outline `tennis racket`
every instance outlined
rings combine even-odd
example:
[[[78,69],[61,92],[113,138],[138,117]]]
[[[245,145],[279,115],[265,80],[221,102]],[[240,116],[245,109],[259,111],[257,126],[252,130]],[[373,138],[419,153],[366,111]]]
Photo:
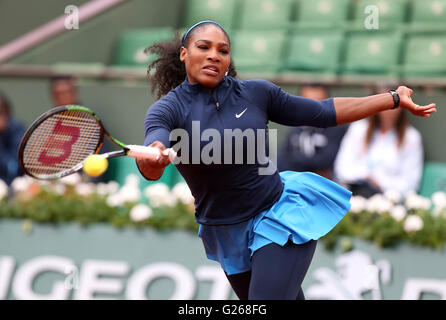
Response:
[[[113,158],[123,156],[148,159],[157,159],[160,155],[160,151],[156,148],[137,145],[127,145],[108,134],[98,116],[88,108],[76,105],[68,105],[53,108],[43,114],[31,124],[22,138],[19,148],[19,163],[24,173],[34,178],[46,180],[55,180],[74,173],[82,169],[86,158],[92,154],[97,154],[101,148],[105,137],[122,149],[101,154],[103,158]],[[162,152],[172,161],[176,155],[173,149],[167,149]]]

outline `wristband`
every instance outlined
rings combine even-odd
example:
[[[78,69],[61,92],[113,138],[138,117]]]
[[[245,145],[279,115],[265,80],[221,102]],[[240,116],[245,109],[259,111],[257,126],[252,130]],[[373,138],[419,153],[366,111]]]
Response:
[[[400,100],[398,93],[394,90],[389,90],[388,92],[392,95],[394,103],[394,107],[393,105],[392,110],[397,108],[398,106],[399,108]]]

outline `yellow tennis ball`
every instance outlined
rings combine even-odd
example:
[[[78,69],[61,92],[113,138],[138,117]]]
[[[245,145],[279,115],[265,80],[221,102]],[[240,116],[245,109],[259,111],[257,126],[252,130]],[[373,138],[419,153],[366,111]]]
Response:
[[[93,177],[96,177],[102,174],[107,170],[108,166],[108,160],[97,154],[94,154],[89,156],[85,159],[83,169],[86,174]]]

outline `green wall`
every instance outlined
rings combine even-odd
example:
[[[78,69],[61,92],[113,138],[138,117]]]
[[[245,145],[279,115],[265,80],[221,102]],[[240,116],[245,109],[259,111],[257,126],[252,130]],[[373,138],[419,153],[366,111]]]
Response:
[[[112,52],[118,36],[123,30],[152,27],[171,26],[176,27],[180,20],[184,1],[178,0],[161,1],[157,0],[128,0],[123,3],[88,21],[79,24],[79,29],[69,30],[15,58],[11,59],[8,63],[32,64],[51,64],[61,62],[96,62],[106,64],[112,63],[113,57]],[[79,5],[88,1],[58,1],[52,0],[26,1],[22,0],[18,1],[7,0],[0,2],[0,45],[5,43],[59,16],[64,14],[65,6],[69,4]],[[21,21],[27,21],[23,26]]]
[[[21,0],[2,0],[0,3],[0,46],[16,38],[33,29],[38,27],[63,14],[66,6],[69,5],[74,5],[79,6],[89,1],[87,0],[41,0],[37,1]]]

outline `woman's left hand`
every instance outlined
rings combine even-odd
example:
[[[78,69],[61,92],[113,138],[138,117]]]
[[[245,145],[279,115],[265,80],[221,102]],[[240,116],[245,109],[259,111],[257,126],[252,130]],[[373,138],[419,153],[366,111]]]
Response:
[[[436,104],[432,103],[428,105],[424,106],[417,105],[413,102],[411,97],[413,90],[407,87],[403,86],[399,86],[396,91],[400,98],[400,107],[409,110],[413,114],[417,116],[426,117],[430,117],[430,114],[436,112]]]

